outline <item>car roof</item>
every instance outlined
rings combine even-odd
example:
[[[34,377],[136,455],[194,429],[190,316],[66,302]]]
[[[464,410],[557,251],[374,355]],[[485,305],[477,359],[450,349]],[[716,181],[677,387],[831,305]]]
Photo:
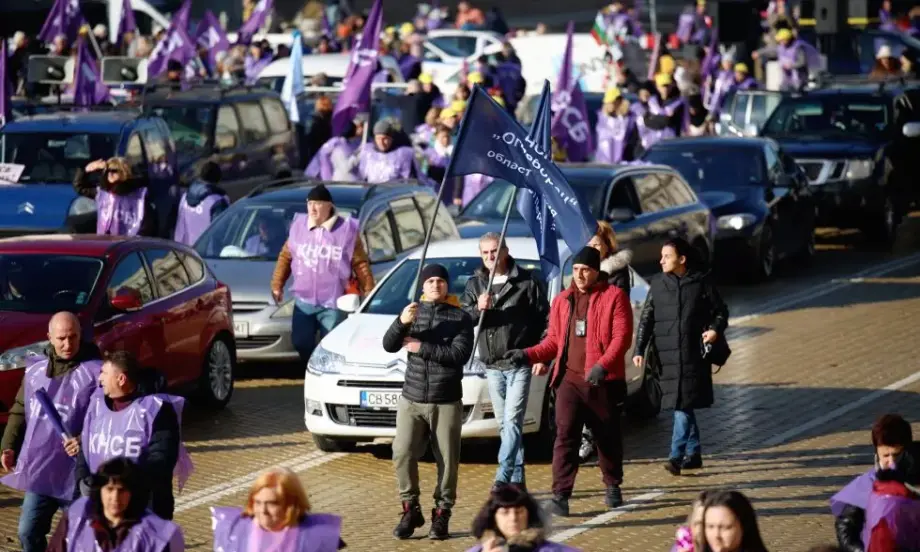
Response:
[[[11,121],[5,125],[4,130],[8,132],[26,131],[31,132],[48,132],[65,130],[69,132],[102,133],[112,133],[120,131],[124,126],[135,121],[141,116],[137,111],[121,110],[112,110],[108,111],[93,111],[85,112],[57,111],[25,116]]]
[[[585,162],[587,163],[562,163],[558,164],[559,169],[564,173],[582,176],[602,176],[611,177],[616,174],[629,170],[638,169],[646,170],[651,169],[671,172],[675,172],[673,168],[668,166],[648,163],[610,165],[612,164]]]
[[[143,101],[145,105],[190,104],[218,104],[229,98],[239,101],[249,99],[259,99],[265,97],[279,97],[277,93],[272,90],[266,88],[247,86],[224,87],[217,85],[198,86],[185,90],[174,90],[163,88],[148,92]]]
[[[479,257],[479,238],[468,238],[455,240],[432,242],[427,250],[426,259],[452,258],[463,257]],[[529,260],[539,260],[539,254],[535,240],[531,237],[525,238],[520,237],[516,238],[505,238],[508,249],[512,257]],[[419,259],[421,255],[420,248],[413,251],[407,258],[411,259]]]
[[[432,193],[430,188],[416,185],[392,184],[378,185],[361,182],[322,182],[330,193],[334,204],[359,208],[370,198],[398,196],[411,193],[426,192]],[[301,181],[289,183],[275,188],[268,188],[258,194],[248,197],[243,201],[250,202],[279,203],[302,203],[306,201],[308,194],[320,181]]]
[[[11,237],[0,239],[0,253],[29,253],[40,254],[44,253],[76,256],[101,257],[111,250],[123,244],[134,243],[152,245],[166,245],[173,249],[181,246],[173,242],[156,238],[118,236],[87,234],[37,234]]]
[[[738,148],[763,147],[769,140],[758,137],[713,136],[705,136],[701,137],[682,137],[658,141],[650,149],[658,150],[665,149],[679,149],[684,147],[691,146],[698,148],[703,147]]]

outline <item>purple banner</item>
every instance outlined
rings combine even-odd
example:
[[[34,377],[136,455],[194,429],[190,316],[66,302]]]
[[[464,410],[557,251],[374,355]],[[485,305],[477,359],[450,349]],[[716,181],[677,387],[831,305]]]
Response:
[[[561,69],[553,96],[552,106],[553,116],[551,131],[552,135],[566,151],[568,161],[575,162],[583,162],[588,160],[593,152],[592,136],[584,98],[578,79],[573,75],[572,67],[574,22],[570,21],[568,25],[566,46]]]
[[[360,40],[352,51],[350,63],[343,81],[344,89],[337,100],[332,119],[333,135],[340,135],[351,120],[360,112],[369,111],[371,95],[371,85],[378,63],[378,54],[380,34],[383,23],[382,10],[382,0],[375,0],[368,17]]]

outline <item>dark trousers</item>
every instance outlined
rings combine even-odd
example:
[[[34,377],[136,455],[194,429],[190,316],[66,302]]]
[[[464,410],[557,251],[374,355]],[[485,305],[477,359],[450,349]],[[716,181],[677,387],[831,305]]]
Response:
[[[557,496],[569,497],[573,489],[580,462],[579,453],[582,437],[582,428],[586,425],[593,433],[598,452],[599,465],[605,485],[620,485],[623,477],[623,455],[620,419],[625,393],[625,382],[607,382],[596,387],[584,382],[573,381],[564,378],[557,390],[555,407],[556,433],[553,455],[553,493]]]

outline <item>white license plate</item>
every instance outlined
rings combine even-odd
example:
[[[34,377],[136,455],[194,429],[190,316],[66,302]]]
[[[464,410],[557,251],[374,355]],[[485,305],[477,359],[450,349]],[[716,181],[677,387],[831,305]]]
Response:
[[[247,338],[249,337],[249,322],[234,322],[234,333],[236,337]]]
[[[360,407],[365,408],[396,409],[401,393],[396,392],[360,391]]]

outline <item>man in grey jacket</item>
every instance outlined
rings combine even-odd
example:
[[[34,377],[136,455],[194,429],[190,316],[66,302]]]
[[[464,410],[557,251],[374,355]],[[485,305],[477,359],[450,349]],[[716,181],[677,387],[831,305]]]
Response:
[[[479,247],[483,265],[467,283],[460,305],[476,322],[485,311],[478,346],[479,358],[487,367],[487,377],[495,418],[499,424],[501,443],[498,455],[498,466],[493,491],[506,484],[525,486],[523,433],[523,425],[532,374],[540,375],[546,372],[545,366],[523,367],[498,362],[508,350],[525,348],[538,344],[546,325],[549,307],[544,286],[531,272],[518,266],[510,255],[506,243],[500,243],[500,235],[491,231],[480,238]],[[495,273],[491,289],[487,289],[491,270]]]

